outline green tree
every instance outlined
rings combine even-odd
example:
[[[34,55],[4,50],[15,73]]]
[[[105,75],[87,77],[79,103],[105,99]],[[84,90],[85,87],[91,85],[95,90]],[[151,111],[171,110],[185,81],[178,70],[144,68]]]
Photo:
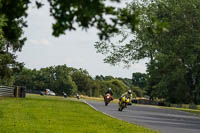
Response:
[[[133,83],[131,79],[127,78],[117,78],[117,79],[122,81],[123,83],[129,87],[132,87],[133,85]]]
[[[72,78],[70,74],[66,65],[60,65],[62,66],[58,66],[43,68],[39,70],[33,69],[35,70],[32,70],[24,68],[20,73],[16,74],[15,75],[15,85],[22,86],[26,86],[27,90],[34,90],[41,91],[45,91],[45,89],[50,89],[60,95],[64,94],[62,93],[64,92],[68,94],[69,95],[73,95],[76,91],[77,93],[77,87],[75,83],[75,82],[72,81]]]
[[[121,81],[117,79],[110,79],[112,80],[100,81],[100,83],[102,96],[104,96],[106,91],[109,89],[107,88],[112,88],[113,94],[114,97],[117,98],[121,96],[124,92],[128,90],[128,86],[127,86]]]
[[[7,85],[13,85],[14,80],[13,79],[13,75],[16,71],[20,70],[23,65],[22,63],[18,63],[16,60],[15,51],[20,51],[23,45],[25,40],[26,39],[22,37],[23,32],[22,27],[26,26],[25,25],[25,22],[23,18],[24,16],[25,18],[26,14],[25,10],[27,10],[28,3],[24,0],[18,0],[14,1],[8,0],[0,0],[0,84]]]
[[[100,95],[100,90],[101,90],[100,86],[100,82],[99,81],[91,80],[91,92],[90,96],[97,97],[101,96]]]
[[[23,68],[20,72],[15,74],[14,77],[15,77],[15,81],[14,85],[20,86],[24,86],[28,89],[26,90],[38,90],[38,89],[40,90],[41,88],[38,88],[37,84],[35,79],[36,79],[37,72],[36,70],[26,69],[28,68]]]
[[[52,25],[53,31],[53,35],[57,37],[62,34],[65,34],[66,30],[70,31],[72,30],[76,30],[76,26],[86,30],[92,27],[96,27],[99,31],[98,35],[100,39],[108,39],[114,33],[119,31],[119,27],[126,23],[130,24],[131,29],[134,30],[134,24],[136,24],[135,17],[135,13],[128,14],[126,10],[118,9],[112,5],[108,6],[104,1],[111,2],[115,2],[119,3],[121,0],[94,0],[96,1],[88,0],[81,1],[79,0],[48,0],[50,7],[50,14],[55,20],[53,26]],[[8,79],[13,75],[11,68],[17,68],[23,65],[16,61],[16,57],[15,55],[17,51],[21,51],[23,46],[26,39],[23,35],[24,31],[22,30],[27,27],[26,17],[28,16],[27,11],[31,3],[35,3],[37,8],[41,8],[43,4],[38,0],[0,0],[0,35],[1,51],[0,59],[6,61],[1,61],[1,67],[2,65],[0,76],[1,74],[1,80],[6,77]],[[5,22],[2,25],[2,20]],[[11,65],[13,67],[7,67]]]
[[[79,69],[81,70],[74,71],[76,72],[73,72],[71,76],[73,81],[76,83],[78,91],[79,92],[83,94],[91,95],[91,84],[92,80],[91,82],[92,79],[89,75],[87,71],[85,70]]]
[[[96,75],[95,80],[104,80],[104,76],[102,75]]]
[[[132,76],[132,82],[134,86],[137,86],[141,88],[145,88],[146,86],[146,74],[137,72],[135,73],[133,73]]]
[[[73,82],[68,70],[67,66],[65,65],[59,65],[55,67],[54,70],[53,79],[54,79],[53,83],[54,81],[54,88],[51,88],[51,89],[60,94],[64,94],[61,92],[65,92],[69,95],[73,94],[77,91],[77,87],[75,83]]]
[[[111,76],[110,76],[106,76],[105,75],[104,80],[111,80],[115,78]]]
[[[149,0],[149,1],[138,2],[133,2],[127,9],[133,12],[137,12],[139,13],[138,17],[139,21],[136,32],[132,32],[130,35],[126,32],[119,33],[123,38],[118,45],[112,43],[102,42],[96,43],[97,52],[104,53],[109,53],[105,61],[112,64],[115,64],[119,62],[130,63],[130,62],[134,63],[139,60],[148,58],[147,71],[148,77],[147,92],[153,97],[165,98],[167,101],[175,103],[188,103],[190,102],[199,103],[200,90],[199,86],[200,82],[200,65],[199,67],[200,62],[199,31],[200,14],[199,10],[200,4],[200,0],[157,0],[153,1]],[[131,36],[133,37],[127,44],[127,38]],[[122,45],[124,41],[125,45]]]

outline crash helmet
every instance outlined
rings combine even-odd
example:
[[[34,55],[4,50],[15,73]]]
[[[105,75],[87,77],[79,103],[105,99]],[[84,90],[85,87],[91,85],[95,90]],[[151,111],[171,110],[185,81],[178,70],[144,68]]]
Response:
[[[132,91],[130,90],[128,90],[128,94],[131,94]]]

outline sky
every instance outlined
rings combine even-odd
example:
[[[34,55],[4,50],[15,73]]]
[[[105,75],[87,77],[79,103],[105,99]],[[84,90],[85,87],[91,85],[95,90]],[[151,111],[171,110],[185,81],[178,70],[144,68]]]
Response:
[[[18,61],[25,63],[25,67],[32,69],[38,69],[51,66],[60,65],[66,64],[67,66],[77,68],[77,69],[82,68],[87,70],[92,77],[94,77],[97,75],[102,75],[106,76],[110,75],[116,77],[131,78],[133,72],[145,72],[146,70],[145,61],[142,61],[136,64],[134,64],[128,68],[124,68],[124,65],[113,66],[109,64],[104,64],[103,60],[105,56],[101,54],[96,53],[96,49],[94,47],[94,43],[99,40],[97,33],[98,32],[94,27],[86,31],[82,31],[80,27],[75,31],[71,32],[67,31],[66,34],[56,38],[56,37],[52,36],[52,23],[54,22],[53,18],[49,16],[49,7],[45,0],[45,6],[38,10],[32,6],[29,8],[27,22],[28,20],[28,28],[24,29],[27,40],[21,52],[17,53],[18,57]],[[126,0],[119,6],[125,5]]]

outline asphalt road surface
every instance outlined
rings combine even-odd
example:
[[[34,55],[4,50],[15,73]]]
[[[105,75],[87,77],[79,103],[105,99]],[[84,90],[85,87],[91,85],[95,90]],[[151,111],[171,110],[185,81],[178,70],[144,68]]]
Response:
[[[200,133],[200,117],[197,116],[190,113],[175,110],[158,108],[150,106],[139,105],[135,105],[129,106],[121,112],[118,111],[118,105],[113,103],[111,103],[107,106],[105,106],[103,102],[87,101],[87,103],[91,105],[99,111],[100,111],[107,114],[117,118],[123,120],[140,125],[144,126],[148,128],[160,131],[162,133]]]

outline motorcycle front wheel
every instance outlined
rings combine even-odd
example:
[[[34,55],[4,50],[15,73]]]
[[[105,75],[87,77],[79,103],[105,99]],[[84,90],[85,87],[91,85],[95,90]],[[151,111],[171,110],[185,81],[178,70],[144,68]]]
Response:
[[[109,105],[108,104],[108,102],[105,102],[105,106]]]

